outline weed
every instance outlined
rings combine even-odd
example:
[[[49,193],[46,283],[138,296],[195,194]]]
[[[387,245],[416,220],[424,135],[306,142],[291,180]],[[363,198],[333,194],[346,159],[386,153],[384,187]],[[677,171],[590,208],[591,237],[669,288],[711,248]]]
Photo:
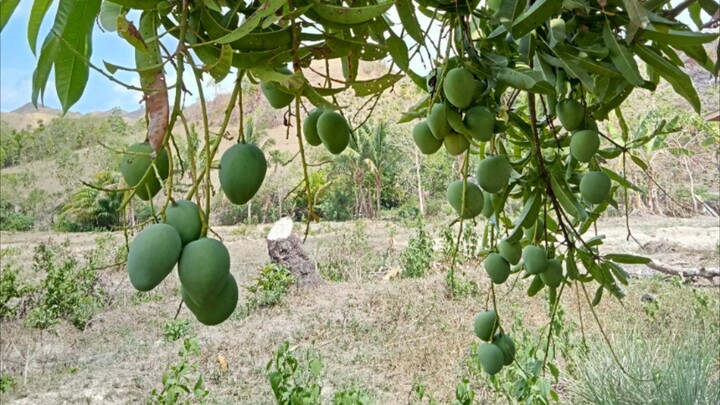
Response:
[[[190,331],[190,323],[186,320],[168,320],[163,325],[163,334],[166,341],[171,342],[176,341],[187,336]]]
[[[22,307],[23,298],[32,291],[32,287],[28,285],[20,285],[17,278],[22,268],[17,266],[13,256],[18,252],[7,249],[0,250],[0,262],[2,262],[0,269],[0,319],[6,319],[16,316]]]
[[[372,248],[368,240],[366,221],[358,220],[353,222],[353,230],[348,233],[343,232],[337,237],[332,239],[330,249],[318,254],[318,270],[323,278],[333,281],[364,280],[370,274],[385,264],[387,258],[380,259],[380,255]]]
[[[319,404],[321,400],[321,377],[323,366],[322,360],[309,350],[305,352],[303,361],[299,361],[293,354],[286,340],[279,347],[277,351],[273,353],[273,357],[268,363],[266,367],[267,376],[278,404]]]
[[[246,305],[248,312],[258,308],[273,306],[279,303],[284,296],[288,293],[290,287],[296,280],[289,270],[279,264],[273,263],[268,263],[260,270],[260,274],[255,280],[254,284],[243,286],[252,294],[247,299]]]
[[[94,257],[103,255],[97,250],[105,250],[101,247],[87,256],[89,262],[84,266],[80,266],[76,259],[69,257],[64,257],[56,246],[42,243],[35,248],[32,267],[37,272],[45,272],[46,276],[34,290],[32,301],[32,309],[25,320],[26,324],[33,327],[43,329],[53,326],[61,319],[69,320],[76,328],[83,330],[95,313],[106,304],[106,293],[98,284]]]
[[[180,360],[176,363],[168,366],[162,376],[163,389],[159,392],[155,388],[151,393],[151,398],[149,402],[156,404],[171,405],[182,403],[187,403],[190,398],[200,401],[207,396],[209,392],[205,389],[203,379],[203,374],[198,372],[199,365],[196,359],[200,357],[200,350],[199,345],[196,339],[192,338],[190,339],[184,339],[183,345],[178,353]]]
[[[417,222],[416,234],[408,240],[408,246],[405,252],[404,251],[401,258],[403,265],[403,270],[401,275],[404,277],[420,277],[424,276],[430,267],[434,254],[433,247],[434,243],[432,239],[425,229],[424,221],[421,217]]]
[[[158,302],[163,300],[163,296],[159,294],[150,292],[135,291],[131,297],[131,303],[134,305],[140,305],[144,303],[153,302]]]
[[[17,384],[17,383],[16,379],[12,376],[7,374],[8,373],[4,373],[0,374],[0,393],[5,393],[9,392],[15,388]]]

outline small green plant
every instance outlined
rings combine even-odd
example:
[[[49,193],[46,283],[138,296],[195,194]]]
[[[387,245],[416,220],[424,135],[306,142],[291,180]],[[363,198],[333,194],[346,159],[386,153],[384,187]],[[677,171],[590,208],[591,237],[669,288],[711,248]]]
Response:
[[[140,305],[144,303],[161,301],[164,297],[158,293],[137,291],[132,294],[131,299],[131,303],[134,305]]]
[[[61,319],[65,319],[72,323],[76,328],[83,330],[97,311],[104,307],[107,294],[98,282],[97,267],[101,267],[106,263],[101,258],[108,255],[106,249],[102,244],[87,255],[84,266],[73,257],[69,257],[60,250],[58,246],[42,243],[35,248],[32,266],[35,272],[46,274],[45,278],[33,289],[34,293],[31,299],[32,307],[25,321],[29,326],[42,329],[48,328],[54,325]]]
[[[426,399],[428,405],[437,405],[438,403],[434,398],[433,394],[429,391],[427,385],[420,379],[416,376],[414,379],[413,384],[410,393],[414,395],[414,400],[410,403],[418,403],[422,404]]]
[[[475,402],[475,393],[471,386],[469,378],[465,377],[462,381],[457,384],[455,394],[455,400],[453,401],[453,405],[473,405]]]
[[[368,405],[372,403],[372,399],[365,389],[359,386],[353,385],[348,390],[342,391],[336,391],[333,396],[333,405]]]
[[[286,340],[280,346],[266,366],[267,376],[278,404],[320,404],[322,387],[321,382],[321,377],[323,366],[322,360],[309,350],[304,353],[304,357],[299,361],[293,354]]]
[[[2,373],[1,375],[0,373],[0,393],[5,393],[9,392],[15,388],[17,384],[17,383],[16,379],[12,376],[6,373]]]
[[[427,272],[431,265],[434,253],[433,249],[434,243],[430,235],[426,232],[424,222],[421,217],[417,223],[415,236],[411,237],[408,243],[407,249],[403,253],[401,259],[403,266],[402,277],[411,278],[424,276]]]
[[[258,308],[273,306],[279,303],[288,292],[290,287],[296,280],[290,271],[281,265],[274,263],[268,263],[260,270],[260,274],[255,280],[253,284],[244,286],[251,294],[247,299],[246,306],[248,312]]]
[[[0,252],[0,262],[3,264],[0,267],[0,319],[4,319],[11,318],[17,315],[22,306],[23,299],[28,294],[32,292],[32,287],[28,285],[21,285],[18,279],[21,268],[15,264],[14,255],[18,252],[8,249],[2,249]]]
[[[163,334],[166,341],[171,342],[176,341],[187,336],[190,331],[190,325],[189,321],[185,320],[172,320],[166,321],[163,325]]]
[[[27,231],[33,228],[35,219],[26,212],[3,199],[0,199],[0,231]]]
[[[197,361],[201,354],[199,345],[197,340],[193,338],[187,339],[186,337],[178,353],[180,360],[176,363],[168,366],[162,376],[162,382],[163,386],[162,390],[153,389],[149,403],[168,405],[172,405],[182,403],[187,403],[192,399],[198,401],[202,401],[209,393],[204,386],[203,374],[198,372],[199,364]]]
[[[465,280],[465,272],[459,272],[452,269],[448,271],[447,270],[445,279],[450,296],[454,298],[458,298],[468,296],[476,296],[480,294],[480,290],[479,287],[475,281],[471,279]]]

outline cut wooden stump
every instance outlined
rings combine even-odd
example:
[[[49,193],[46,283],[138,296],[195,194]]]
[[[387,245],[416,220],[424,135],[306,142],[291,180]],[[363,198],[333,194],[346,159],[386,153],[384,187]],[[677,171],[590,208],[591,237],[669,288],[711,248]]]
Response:
[[[293,231],[293,221],[289,218],[285,217],[276,222],[270,231],[267,237],[268,252],[272,262],[282,265],[290,271],[297,279],[299,284],[305,286],[313,286],[324,282],[319,274],[315,263],[307,254],[301,241]]]

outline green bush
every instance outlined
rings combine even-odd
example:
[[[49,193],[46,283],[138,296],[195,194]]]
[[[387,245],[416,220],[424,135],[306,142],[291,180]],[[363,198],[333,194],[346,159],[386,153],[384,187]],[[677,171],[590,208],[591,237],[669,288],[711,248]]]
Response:
[[[167,366],[162,376],[162,381],[163,387],[161,390],[153,389],[148,403],[170,405],[190,403],[193,399],[197,402],[202,403],[203,399],[209,394],[204,385],[203,374],[198,371],[199,367],[198,359],[201,354],[199,344],[196,339],[185,339],[178,353],[179,358],[179,362]]]
[[[0,251],[0,263],[3,263],[0,267],[0,319],[7,319],[16,316],[22,307],[24,297],[32,291],[32,287],[28,285],[21,285],[17,278],[22,268],[17,266],[13,257],[16,252],[8,249],[4,249]]]
[[[403,269],[401,275],[404,277],[421,277],[425,275],[429,268],[432,262],[434,254],[434,242],[430,235],[426,232],[424,222],[421,217],[417,223],[416,235],[409,239],[407,247],[401,258],[403,265]]]
[[[296,282],[295,278],[287,268],[275,263],[267,263],[260,271],[259,275],[252,284],[243,287],[252,294],[247,299],[246,307],[248,312],[256,309],[275,305],[279,303],[284,296],[288,293],[290,285]]]
[[[27,231],[32,229],[34,225],[34,218],[22,210],[5,200],[0,200],[0,231]]]

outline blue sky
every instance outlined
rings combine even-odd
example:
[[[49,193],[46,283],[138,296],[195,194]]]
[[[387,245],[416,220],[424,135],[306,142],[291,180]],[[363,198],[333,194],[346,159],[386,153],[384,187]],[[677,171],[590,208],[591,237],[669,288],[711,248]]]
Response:
[[[26,30],[30,10],[33,0],[22,0],[0,35],[0,111],[11,111],[29,102],[31,97],[31,82],[36,60],[29,47]],[[140,107],[140,93],[128,90],[91,70],[86,89],[80,101],[72,107],[71,111],[85,113],[95,111],[104,111],[119,107],[127,111],[133,111]],[[91,60],[96,66],[102,66],[102,62],[106,61],[123,66],[134,66],[134,51],[126,42],[114,33],[101,31],[97,26],[93,35],[93,54]],[[51,75],[45,95],[44,104],[52,108],[60,108],[60,104],[55,93],[53,76]],[[228,91],[231,78],[216,86],[208,79],[204,85],[208,96],[212,98],[216,93]],[[56,4],[49,11],[41,28],[37,46],[38,50],[53,21],[56,9]],[[126,83],[137,85],[138,81],[136,73],[126,72],[118,72],[115,77]],[[192,77],[189,73],[186,77],[186,87],[195,95]],[[168,72],[168,83],[174,83],[172,72]],[[423,70],[418,63],[413,63],[414,67]],[[686,14],[680,18],[688,23]],[[193,102],[194,98],[190,97],[185,102]],[[137,16],[130,16],[130,20],[137,20]],[[680,0],[673,0],[673,4]],[[704,18],[709,17],[703,13]]]

